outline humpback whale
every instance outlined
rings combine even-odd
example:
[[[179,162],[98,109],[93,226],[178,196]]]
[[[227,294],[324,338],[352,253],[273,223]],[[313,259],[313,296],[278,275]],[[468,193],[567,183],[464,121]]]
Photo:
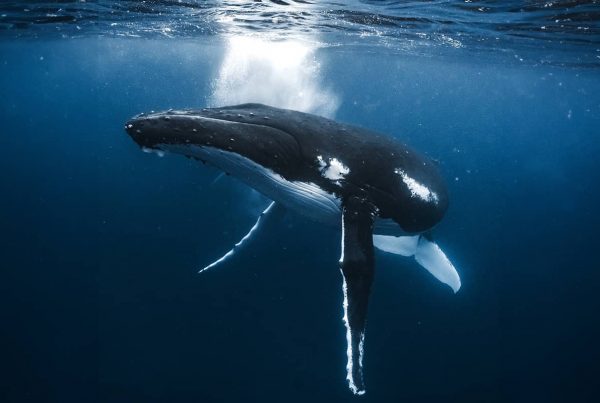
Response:
[[[341,256],[339,261],[343,286],[343,320],[346,328],[347,350],[347,381],[353,394],[364,395],[363,362],[365,329],[369,296],[374,276],[374,248],[390,253],[412,257],[436,278],[457,292],[461,284],[457,271],[432,237],[431,230],[442,218],[449,206],[447,189],[435,163],[393,137],[307,113],[256,104],[239,105],[195,110],[178,110],[138,115],[125,123],[125,129],[135,142],[146,151],[177,153],[210,164],[235,177],[261,193],[272,201],[246,236],[224,256],[205,267],[201,271],[213,268],[228,258],[270,217],[277,217],[288,209],[320,223],[341,227]]]

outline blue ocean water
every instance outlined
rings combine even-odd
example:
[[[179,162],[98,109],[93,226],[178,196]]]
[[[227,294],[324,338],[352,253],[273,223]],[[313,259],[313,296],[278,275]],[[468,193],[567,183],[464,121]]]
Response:
[[[158,1],[132,2],[3,2],[0,11],[0,117],[2,136],[0,219],[2,225],[0,299],[0,402],[305,402],[399,402],[595,402],[599,399],[600,275],[598,260],[600,216],[600,11],[597,2],[380,1],[286,2]],[[122,129],[126,119],[143,111],[245,102],[256,101],[317,113],[393,135],[439,161],[450,191],[450,209],[435,231],[436,239],[460,271],[463,287],[456,295],[411,260],[378,252],[365,345],[366,396],[356,398],[348,391],[345,375],[346,358],[339,259],[339,232],[291,214],[268,227],[226,265],[198,276],[197,270],[227,251],[250,228],[268,200],[214,169],[172,154],[161,158],[141,152]]]

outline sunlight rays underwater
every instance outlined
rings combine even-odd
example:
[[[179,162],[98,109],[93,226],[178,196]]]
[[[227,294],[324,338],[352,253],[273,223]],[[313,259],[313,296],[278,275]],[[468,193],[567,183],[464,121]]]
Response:
[[[295,34],[293,39],[272,34],[240,33],[236,28],[234,19],[229,16],[220,19],[220,23],[228,33],[226,37],[226,50],[225,55],[213,84],[213,92],[209,100],[212,107],[252,102],[262,103],[273,106],[318,114],[330,118],[334,117],[340,103],[339,98],[333,90],[323,82],[320,71],[321,63],[318,59],[319,40],[316,34]]]

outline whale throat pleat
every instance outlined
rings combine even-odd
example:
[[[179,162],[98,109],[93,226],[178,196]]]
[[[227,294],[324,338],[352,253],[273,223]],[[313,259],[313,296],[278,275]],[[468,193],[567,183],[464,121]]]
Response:
[[[293,211],[317,222],[339,226],[339,216],[341,211],[340,202],[337,196],[324,190],[314,183],[286,179],[279,174],[237,153],[206,146],[182,145],[160,145],[166,151],[187,155],[205,161],[236,178],[263,195],[267,198],[275,201],[289,210]]]

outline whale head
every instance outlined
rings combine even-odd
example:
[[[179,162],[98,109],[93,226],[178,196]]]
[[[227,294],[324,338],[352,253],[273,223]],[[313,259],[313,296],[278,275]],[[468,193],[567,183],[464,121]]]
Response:
[[[226,108],[216,108],[192,110],[171,110],[162,112],[137,115],[125,124],[125,129],[134,141],[143,149],[176,153],[211,163],[221,169],[218,155],[228,154],[232,153],[245,158],[256,164],[273,170],[286,177],[288,167],[293,166],[299,155],[297,142],[290,134],[269,125],[269,117],[260,115],[250,104],[247,110],[239,110],[232,112]],[[221,152],[221,154],[207,154],[208,150]]]

